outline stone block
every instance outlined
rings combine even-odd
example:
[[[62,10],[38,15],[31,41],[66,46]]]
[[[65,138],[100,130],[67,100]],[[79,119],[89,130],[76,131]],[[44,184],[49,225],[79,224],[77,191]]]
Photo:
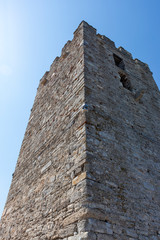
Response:
[[[81,174],[77,176],[72,180],[72,184],[73,186],[78,184],[78,183],[86,178],[86,172],[82,172]]]

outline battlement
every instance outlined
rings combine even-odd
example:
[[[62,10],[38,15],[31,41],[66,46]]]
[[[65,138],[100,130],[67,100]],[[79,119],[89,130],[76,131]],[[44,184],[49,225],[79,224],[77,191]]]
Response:
[[[54,62],[57,62],[60,58],[64,58],[72,49],[72,41],[75,41],[75,37],[76,38],[78,33],[80,33],[82,39],[82,43],[85,45],[86,44],[84,32],[88,30],[87,29],[92,32],[93,35],[96,36],[97,39],[101,40],[101,42],[105,45],[109,46],[112,50],[118,52],[123,56],[128,59],[134,61],[132,62],[138,65],[146,71],[152,73],[149,68],[148,64],[145,63],[136,58],[134,59],[133,60],[132,54],[122,47],[121,46],[117,48],[116,47],[114,42],[104,35],[97,33],[97,30],[86,22],[84,21],[82,21],[77,28],[74,33],[74,37],[72,40],[68,40],[68,41],[64,46],[62,49],[60,57],[56,57],[51,66],[51,68],[54,64]],[[79,34],[78,37],[79,39]]]

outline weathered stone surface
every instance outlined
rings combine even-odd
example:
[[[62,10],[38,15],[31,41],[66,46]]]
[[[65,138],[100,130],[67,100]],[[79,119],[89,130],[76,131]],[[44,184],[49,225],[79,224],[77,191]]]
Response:
[[[115,239],[135,239],[144,238],[149,239],[154,236],[158,237],[158,222],[160,225],[160,201],[159,176],[158,172],[160,169],[160,150],[158,145],[160,144],[160,126],[159,122],[160,114],[160,94],[147,65],[138,60],[133,60],[131,55],[122,48],[116,49],[112,42],[104,41],[103,36],[96,35],[94,29],[86,28],[85,35],[85,40],[88,44],[85,48],[85,77],[86,83],[85,94],[88,110],[86,113],[86,133],[88,170],[94,177],[93,181],[87,180],[88,201],[86,205],[91,213],[98,210],[101,214],[93,217],[102,221],[101,227],[106,220],[111,226],[111,236]],[[100,232],[100,227],[94,226],[94,232],[103,236],[99,235],[97,239],[110,239],[109,234]],[[119,60],[118,64],[114,58],[115,54]],[[90,226],[94,224],[90,223]]]
[[[160,224],[160,179],[159,175],[160,169],[160,94],[147,64],[143,63],[137,59],[133,60],[132,55],[122,47],[117,49],[112,41],[106,37],[96,33],[95,29],[83,21],[75,32],[73,40],[67,42],[62,51],[61,56],[56,58],[50,68],[41,79],[24,138],[7,200],[0,223],[0,232],[1,240],[111,240],[136,240],[158,240],[160,236],[159,228]]]
[[[72,180],[72,185],[76,185],[77,184],[81,181],[86,178],[86,172],[84,172],[80,174]]]
[[[42,173],[46,170],[51,166],[51,161],[50,161],[41,169],[41,173]]]

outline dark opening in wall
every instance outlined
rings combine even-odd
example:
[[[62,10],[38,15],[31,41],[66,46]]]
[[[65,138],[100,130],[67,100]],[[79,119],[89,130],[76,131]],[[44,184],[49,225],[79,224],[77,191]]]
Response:
[[[130,91],[132,91],[132,87],[130,82],[126,76],[126,75],[120,72],[119,71],[120,79],[121,84],[122,82],[123,87],[129,90]]]
[[[125,70],[125,66],[123,60],[124,59],[122,59],[118,56],[115,54],[113,54],[114,59],[115,63],[115,65],[122,69],[123,70]]]

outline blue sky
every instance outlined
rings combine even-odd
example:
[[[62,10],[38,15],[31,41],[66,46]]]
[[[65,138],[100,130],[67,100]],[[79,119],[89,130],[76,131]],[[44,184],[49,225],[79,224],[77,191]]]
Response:
[[[133,57],[147,63],[153,73],[154,78],[158,86],[160,87],[160,4],[159,0],[81,0],[8,0],[0,0],[0,115],[1,113],[0,122],[0,215],[2,213],[15,167],[21,145],[36,92],[40,80],[43,75],[49,68],[55,57],[60,55],[62,48],[67,41],[72,39],[73,33],[83,19],[98,30],[100,34],[105,35],[114,41],[117,47],[121,46],[132,53]]]

